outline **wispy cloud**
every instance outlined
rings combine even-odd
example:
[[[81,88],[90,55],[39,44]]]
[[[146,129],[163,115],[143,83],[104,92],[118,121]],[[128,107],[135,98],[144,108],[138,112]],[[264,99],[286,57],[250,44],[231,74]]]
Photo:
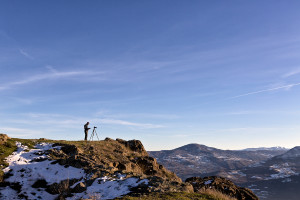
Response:
[[[123,120],[113,119],[101,119],[100,122],[104,124],[114,124],[119,125],[132,126],[141,128],[145,129],[154,128],[162,128],[165,126],[161,125],[145,123],[139,123],[131,122]]]
[[[58,79],[70,77],[81,76],[85,76],[92,75],[101,74],[104,72],[86,71],[79,71],[81,70],[75,71],[65,71],[59,72],[51,68],[50,72],[45,73],[41,74],[34,75],[30,77],[17,81],[5,83],[1,85],[0,86],[0,90],[4,90],[9,89],[14,86],[23,85],[35,82],[46,80]],[[49,69],[49,66],[46,67]]]
[[[28,129],[18,128],[6,127],[2,127],[1,129],[1,133],[2,132],[9,135],[11,137],[23,137],[30,136],[38,134],[41,134],[42,132],[43,131]]]
[[[35,60],[33,59],[35,58],[30,55],[24,50],[19,48],[19,52],[24,56],[31,60]]]
[[[165,126],[159,124],[145,123],[140,123],[127,120],[123,120],[114,118],[97,118],[93,117],[93,118],[78,117],[70,115],[55,114],[33,113],[25,113],[23,114],[19,114],[18,117],[14,116],[10,116],[5,118],[4,123],[13,124],[20,124],[38,126],[36,125],[41,125],[44,127],[69,128],[74,128],[82,127],[84,123],[88,121],[97,126],[103,124],[119,125],[123,126],[134,127],[142,129],[164,128]]]
[[[174,114],[168,114],[150,113],[115,113],[111,113],[108,111],[100,111],[96,113],[99,116],[107,118],[117,118],[121,119],[128,118],[148,119],[155,119],[172,120],[181,118],[181,116]]]
[[[294,84],[290,84],[278,87],[268,89],[256,91],[252,92],[239,95],[232,97],[228,98],[231,99],[242,97],[256,94],[261,93],[273,91],[283,89],[289,89],[295,86],[296,86],[300,85],[300,83],[292,83]]]
[[[270,112],[268,111],[264,111],[258,110],[260,111],[256,110],[243,110],[241,111],[236,111],[224,113],[220,113],[220,115],[248,115],[263,114]]]
[[[291,76],[293,76],[299,74],[300,74],[300,68],[296,68],[298,69],[295,69],[287,73],[282,76],[283,78],[287,78]]]

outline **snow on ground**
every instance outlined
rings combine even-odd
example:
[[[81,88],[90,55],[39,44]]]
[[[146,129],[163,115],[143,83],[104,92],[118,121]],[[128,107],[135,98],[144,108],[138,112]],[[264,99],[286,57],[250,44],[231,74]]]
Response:
[[[213,183],[212,182],[212,180],[208,180],[203,183],[206,185]]]
[[[92,185],[88,187],[86,191],[81,193],[74,193],[72,197],[67,198],[67,200],[79,199],[84,198],[82,199],[87,199],[89,198],[105,200],[106,199],[112,199],[126,194],[130,192],[130,187],[135,187],[143,183],[147,185],[149,180],[145,179],[141,180],[137,178],[133,178],[135,177],[125,179],[121,178],[115,179],[107,177],[101,177],[103,178],[98,178],[94,181]],[[77,183],[72,187],[74,187],[79,183]]]
[[[258,176],[253,176],[250,178],[262,180],[265,178]]]
[[[288,165],[290,164],[286,163],[282,163],[284,164],[275,164],[269,167],[269,170],[272,172],[276,172],[269,175],[266,174],[261,176],[252,176],[251,178],[262,180],[266,180],[279,179],[287,178],[294,175],[299,175],[299,173],[295,172],[293,168]],[[289,179],[285,179],[287,180],[283,180],[283,182],[288,182]]]
[[[228,158],[223,160],[228,161],[226,160],[232,161],[236,161],[247,160],[245,159],[234,157],[230,157]]]
[[[18,148],[17,152],[15,152],[7,158],[7,162],[9,163],[9,167],[5,168],[4,172],[10,172],[13,176],[9,177],[6,181],[11,182],[18,182],[24,185],[28,185],[28,184],[32,185],[35,181],[41,179],[45,179],[49,184],[58,183],[63,180],[70,179],[78,179],[82,178],[85,174],[83,170],[78,168],[70,167],[65,168],[65,167],[58,164],[51,164],[53,161],[48,160],[45,154],[45,150],[49,150],[53,145],[43,143],[36,146],[36,149],[32,149],[27,152],[25,151],[27,148],[23,146],[19,143],[17,143]],[[55,148],[61,148],[59,147],[52,147]]]
[[[33,188],[32,185],[38,180],[45,179],[49,186],[54,183],[58,183],[64,180],[73,179],[77,179],[81,180],[89,178],[89,175],[85,174],[84,170],[76,168],[70,166],[66,167],[58,164],[58,163],[52,165],[53,161],[49,160],[45,150],[54,149],[60,149],[59,145],[53,148],[52,144],[45,143],[41,143],[35,146],[35,149],[28,149],[28,147],[21,144],[22,143],[17,142],[18,151],[7,157],[8,167],[4,169],[4,172],[12,175],[4,181],[12,183],[16,183],[20,185],[20,193],[8,186],[0,188],[1,200],[28,199],[23,196],[27,196],[30,199],[40,199],[51,200],[55,199],[58,195],[53,195],[46,192],[44,188]],[[106,177],[96,179],[92,185],[88,187],[86,192],[78,194],[76,194],[76,197],[90,197],[86,195],[94,194],[99,195],[99,198],[95,197],[93,199],[108,199],[112,197],[114,198],[129,193],[130,187],[134,187],[142,183],[148,184],[148,179],[140,180],[137,178],[124,178],[127,176],[119,174],[117,179],[114,179]],[[69,199],[79,199],[73,197]],[[79,182],[73,185],[75,187]]]
[[[277,164],[270,166],[270,170],[277,172],[276,174],[271,174],[269,178],[268,178],[265,180],[274,179],[285,178],[289,177],[293,175],[299,175],[299,173],[297,173],[294,171],[293,171],[291,167],[290,168],[288,163],[283,163],[285,164],[281,164],[279,165]]]
[[[12,183],[18,183],[21,187],[21,192],[18,194],[28,196],[29,199],[53,199],[58,195],[52,195],[47,192],[42,188],[32,188],[32,185],[38,180],[46,180],[48,184],[58,183],[63,180],[70,179],[81,179],[85,174],[83,170],[72,167],[65,167],[58,164],[50,164],[54,161],[47,160],[47,156],[45,151],[54,148],[58,149],[61,147],[52,147],[52,144],[42,143],[36,145],[34,149],[29,150],[27,146],[22,145],[20,142],[16,142],[18,149],[12,155],[8,156],[6,160],[9,164],[9,166],[3,170],[3,171],[12,175],[4,181]],[[1,199],[19,199],[17,193],[8,186],[0,189]]]
[[[242,172],[239,170],[232,170],[229,172],[228,173],[232,175],[237,175],[241,176],[246,177],[246,174]]]
[[[250,165],[247,167],[254,167],[252,168],[262,166],[263,163],[266,163],[262,161],[263,162],[258,162]]]

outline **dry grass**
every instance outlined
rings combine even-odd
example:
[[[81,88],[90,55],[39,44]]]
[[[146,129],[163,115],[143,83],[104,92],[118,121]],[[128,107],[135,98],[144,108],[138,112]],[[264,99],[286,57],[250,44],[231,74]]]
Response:
[[[10,139],[8,139],[6,143],[2,145],[1,143],[0,148],[0,183],[1,181],[2,183],[4,174],[3,169],[8,166],[8,164],[5,160],[7,156],[11,155],[17,148],[14,140]]]
[[[221,192],[214,189],[201,189],[203,190],[198,193],[208,195],[217,200],[237,200],[236,198],[232,197],[229,196]]]
[[[183,192],[163,193],[151,193],[145,196],[139,197],[132,197],[126,196],[124,197],[118,198],[116,199],[123,200],[238,200],[235,198],[233,198],[222,193],[218,191],[210,189],[209,189],[207,190],[206,190],[201,193],[189,193]]]

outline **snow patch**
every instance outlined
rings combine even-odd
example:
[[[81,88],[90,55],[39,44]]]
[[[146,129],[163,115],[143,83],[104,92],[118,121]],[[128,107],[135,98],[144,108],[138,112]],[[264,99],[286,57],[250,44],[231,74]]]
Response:
[[[203,183],[206,185],[213,183],[212,182],[212,180],[208,180]]]
[[[19,142],[17,142],[17,151],[13,153],[5,159],[10,165],[4,169],[4,173],[9,173],[11,176],[4,181],[20,186],[20,192],[17,191],[8,186],[0,188],[0,196],[1,200],[28,199],[37,199],[52,200],[56,199],[58,195],[52,195],[45,191],[45,188],[32,188],[32,185],[39,180],[45,180],[48,185],[70,179],[78,179],[78,182],[71,186],[71,189],[84,180],[89,180],[92,174],[86,174],[83,169],[80,169],[69,166],[68,167],[57,164],[52,164],[54,161],[49,160],[47,154],[47,150],[54,149],[60,149],[60,146],[53,147],[53,144],[45,143],[37,144],[34,149],[30,149]],[[91,186],[87,187],[86,191],[82,193],[78,193],[68,199],[92,198],[95,199],[111,199],[130,193],[130,188],[135,187],[142,183],[148,185],[148,180],[146,179],[141,180],[138,178],[126,178],[126,175],[122,174],[116,174],[116,178],[107,177],[97,178]]]
[[[239,170],[231,170],[229,173],[229,174],[234,175],[240,175],[238,176],[246,177],[246,174],[242,172]]]
[[[52,148],[52,144],[41,143],[35,146],[36,149],[32,149],[28,151],[28,148],[24,146],[19,143],[17,143],[18,148],[17,152],[15,152],[6,159],[10,166],[4,169],[4,172],[9,172],[12,176],[5,180],[11,182],[18,182],[24,185],[31,185],[37,180],[41,179],[45,179],[49,184],[58,183],[63,180],[70,179],[77,179],[81,178],[85,175],[84,170],[72,167],[65,167],[58,164],[50,164],[54,161],[49,160],[47,155],[45,151]],[[56,148],[61,148],[59,147],[53,147]],[[41,159],[46,159],[42,161]]]
[[[9,173],[11,176],[4,181],[17,184],[19,184],[21,192],[18,194],[8,186],[0,189],[1,199],[22,199],[22,197],[17,197],[23,195],[28,197],[30,199],[55,199],[57,195],[52,195],[47,192],[42,188],[32,188],[32,185],[38,180],[45,180],[49,184],[58,183],[63,180],[72,179],[78,179],[82,178],[85,174],[83,170],[72,167],[65,168],[65,167],[58,164],[51,164],[53,161],[48,160],[48,156],[46,155],[46,151],[52,148],[60,149],[62,147],[52,147],[52,144],[46,143],[41,143],[36,145],[34,149],[29,150],[28,147],[23,145],[19,142],[17,142],[17,151],[12,153],[13,154],[7,157],[6,162],[8,162],[9,166],[3,170],[5,173]]]
[[[103,178],[98,178],[94,181],[92,185],[88,187],[86,191],[81,193],[74,193],[72,197],[67,198],[67,200],[78,199],[85,199],[89,198],[105,200],[106,199],[113,199],[127,194],[130,192],[130,188],[135,187],[141,184],[145,184],[148,185],[148,180],[146,179],[140,180],[139,178],[131,177],[133,178],[128,178],[124,180],[123,177],[116,179],[115,179],[108,177],[101,177]]]
[[[271,166],[270,165],[270,170],[277,172],[276,174],[271,174],[270,177],[266,178],[266,180],[274,179],[285,178],[289,177],[293,175],[299,175],[299,173],[296,173],[291,167],[290,168],[288,163],[283,163],[285,164],[275,164]]]

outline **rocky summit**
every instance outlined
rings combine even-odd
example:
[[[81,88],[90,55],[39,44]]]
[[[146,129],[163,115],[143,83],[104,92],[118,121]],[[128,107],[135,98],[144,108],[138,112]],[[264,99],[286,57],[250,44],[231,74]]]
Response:
[[[69,199],[114,199],[118,198],[127,199],[151,199],[153,195],[171,195],[173,199],[230,199],[255,200],[258,198],[248,189],[238,187],[228,180],[216,177],[203,178],[192,178],[188,179],[184,182],[174,173],[166,169],[163,165],[159,164],[155,158],[150,157],[140,141],[136,140],[131,140],[127,141],[120,139],[113,140],[107,137],[105,140],[88,142],[84,141],[56,141],[44,139],[34,140],[30,140],[10,138],[3,134],[1,136],[0,150],[1,168],[3,172],[1,175],[0,194],[2,199]],[[214,194],[207,194],[208,189],[214,190]],[[157,198],[154,199],[165,199],[165,197]],[[216,197],[222,195],[222,198]]]

